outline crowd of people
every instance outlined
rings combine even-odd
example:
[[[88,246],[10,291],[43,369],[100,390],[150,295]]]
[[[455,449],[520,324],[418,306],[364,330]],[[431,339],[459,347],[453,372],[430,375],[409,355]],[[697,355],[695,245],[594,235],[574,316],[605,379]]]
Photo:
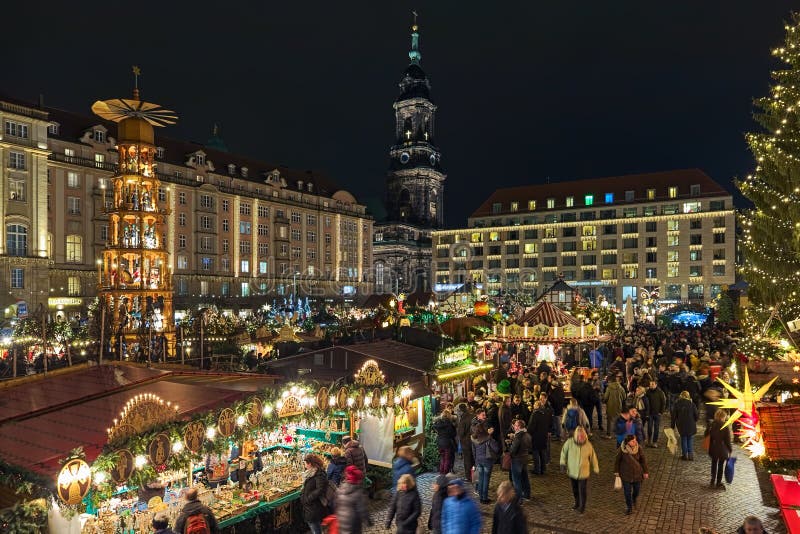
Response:
[[[394,526],[397,533],[415,534],[422,529],[439,534],[479,534],[484,526],[479,504],[495,504],[490,526],[493,534],[527,534],[526,502],[532,499],[531,477],[542,477],[551,462],[551,445],[561,441],[558,465],[570,484],[576,513],[584,514],[588,507],[588,480],[603,470],[613,473],[621,497],[620,514],[631,514],[650,474],[646,448],[679,447],[682,461],[695,461],[694,440],[700,426],[705,426],[705,447],[710,459],[709,489],[725,489],[724,465],[732,453],[732,430],[725,425],[728,413],[708,403],[725,395],[712,378],[712,365],[724,374],[734,349],[733,341],[727,333],[711,328],[685,329],[662,329],[639,327],[617,342],[594,348],[588,358],[595,367],[586,372],[574,368],[567,379],[548,362],[531,361],[528,353],[510,346],[494,376],[478,379],[464,397],[447,402],[433,422],[439,454],[438,475],[433,485],[427,521],[423,516],[423,499],[415,481],[420,465],[416,453],[407,447],[398,447],[393,463],[391,495],[384,521],[387,530]],[[304,519],[313,534],[321,534],[325,525],[340,533],[359,533],[373,522],[366,506],[364,483],[368,457],[357,440],[347,440],[341,449],[334,449],[326,470],[318,455],[306,455],[301,501]],[[212,533],[218,530],[212,513],[196,501],[196,493],[187,494],[188,501],[175,529],[183,534],[186,522],[201,513]],[[612,465],[601,465],[593,441],[597,439],[615,440],[616,451]],[[739,532],[764,532],[761,522],[752,516],[746,518]],[[499,467],[508,473],[492,492],[492,472]],[[677,436],[676,443],[661,437],[668,433]],[[164,524],[160,534],[172,533]]]

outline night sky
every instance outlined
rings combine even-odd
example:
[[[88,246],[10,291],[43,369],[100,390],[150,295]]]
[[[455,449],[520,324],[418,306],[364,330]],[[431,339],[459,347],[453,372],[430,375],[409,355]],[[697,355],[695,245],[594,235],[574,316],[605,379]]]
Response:
[[[753,164],[742,134],[752,128],[752,98],[767,93],[770,70],[776,66],[769,51],[783,42],[783,25],[796,3],[785,0],[756,1],[686,0],[658,3],[626,0],[559,2],[396,1],[344,2],[56,2],[8,2],[3,7],[4,66],[0,71],[0,92],[35,101],[42,92],[47,105],[87,113],[93,100],[128,96],[132,83],[131,64],[140,64],[142,97],[176,110],[181,120],[164,134],[205,143],[212,123],[218,122],[230,151],[301,169],[323,169],[362,201],[382,197],[389,145],[393,142],[393,103],[400,77],[408,62],[410,11],[415,7],[420,16],[422,66],[431,79],[433,100],[438,104],[437,139],[447,176],[444,207],[448,226],[463,226],[468,216],[495,187],[691,167],[699,167],[733,191],[732,178],[750,173]]]

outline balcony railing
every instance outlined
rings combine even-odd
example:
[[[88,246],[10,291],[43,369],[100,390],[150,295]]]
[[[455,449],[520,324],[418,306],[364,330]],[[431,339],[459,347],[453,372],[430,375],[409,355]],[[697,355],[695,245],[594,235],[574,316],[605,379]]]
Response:
[[[118,168],[118,164],[111,162],[101,162],[88,158],[73,156],[69,156],[59,153],[53,153],[47,156],[49,160],[81,166],[104,170],[111,172],[117,172]]]

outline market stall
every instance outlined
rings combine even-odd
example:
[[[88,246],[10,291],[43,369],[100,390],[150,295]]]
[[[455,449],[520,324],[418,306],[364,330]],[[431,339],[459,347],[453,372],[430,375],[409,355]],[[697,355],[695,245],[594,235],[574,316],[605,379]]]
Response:
[[[407,383],[387,385],[376,363],[365,365],[351,386],[328,387],[298,382],[222,402],[210,410],[185,413],[167,388],[156,388],[145,379],[137,394],[124,393],[127,400],[116,408],[120,411],[108,420],[101,452],[94,443],[60,452],[60,468],[38,464],[28,479],[47,491],[54,502],[51,517],[52,532],[63,532],[65,523],[86,533],[107,532],[148,533],[154,513],[162,511],[174,519],[180,513],[182,495],[187,487],[201,485],[200,500],[212,508],[226,532],[296,532],[304,527],[298,498],[302,482],[302,456],[313,451],[325,458],[344,435],[368,437],[366,444],[380,436],[368,430],[370,421],[389,421],[386,439],[378,444],[393,454],[394,438],[411,428],[411,422],[421,419]],[[63,444],[56,429],[47,447],[53,452]]]

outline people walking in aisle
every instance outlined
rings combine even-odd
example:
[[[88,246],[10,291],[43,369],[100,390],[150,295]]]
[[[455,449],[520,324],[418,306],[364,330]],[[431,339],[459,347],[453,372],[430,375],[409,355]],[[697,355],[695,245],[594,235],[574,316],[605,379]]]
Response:
[[[470,432],[473,416],[473,411],[467,403],[461,403],[456,407],[457,421],[456,426],[457,438],[461,448],[464,469],[465,473],[464,478],[467,482],[472,482],[472,473],[474,466],[474,459],[471,445]]]
[[[402,446],[397,448],[396,457],[392,464],[392,479],[393,491],[396,490],[397,483],[402,475],[407,474],[415,476],[417,460],[412,449],[407,446]]]
[[[575,504],[573,508],[581,513],[585,511],[587,496],[587,482],[591,472],[599,475],[599,464],[593,445],[589,442],[586,430],[579,426],[572,437],[566,441],[561,451],[560,462],[561,470],[566,472],[571,482]]]
[[[641,419],[636,414],[635,409],[624,406],[614,424],[614,433],[616,437],[617,446],[620,446],[626,435],[635,435],[639,440],[643,441],[643,431]]]
[[[728,414],[724,409],[717,409],[714,415],[711,425],[707,428],[706,433],[709,437],[709,447],[708,451],[711,461],[711,479],[710,483],[711,487],[724,490],[723,476],[726,463],[732,452],[732,439],[730,426],[724,427]]]
[[[550,420],[551,416],[543,409],[541,401],[534,402],[534,410],[530,418],[528,426],[528,431],[531,437],[531,445],[533,456],[533,460],[532,473],[538,475],[544,475],[549,456],[547,455],[549,443]]]
[[[649,402],[649,415],[647,423],[646,445],[650,447],[657,448],[658,439],[660,434],[661,420],[662,415],[666,407],[667,402],[665,393],[659,387],[657,381],[653,380],[650,383],[646,394]]]
[[[322,501],[326,494],[327,490],[328,482],[323,462],[319,456],[313,454],[309,454],[304,457],[305,470],[303,474],[303,485],[301,495],[301,501],[303,512],[303,518],[308,525],[313,534],[322,534],[321,522],[327,511],[326,506]]]
[[[390,529],[392,521],[395,521],[397,534],[416,534],[419,519],[421,512],[421,505],[420,498],[415,481],[413,476],[407,474],[400,477],[397,486],[395,494],[393,496],[385,524],[386,530]]]
[[[361,534],[364,525],[373,526],[366,505],[366,495],[362,485],[364,474],[354,466],[346,466],[343,479],[336,493],[336,501],[335,514],[337,519],[339,532],[343,534]]]
[[[606,437],[610,439],[613,428],[612,428],[620,414],[624,405],[626,394],[620,383],[619,383],[615,374],[608,377],[608,384],[603,395],[603,401],[606,405]]]
[[[448,486],[448,496],[444,501],[442,512],[442,534],[480,534],[482,523],[481,514],[477,503],[466,493],[462,479],[457,478],[449,481]]]
[[[447,496],[447,488],[449,481],[448,475],[438,475],[435,482],[432,485],[432,495],[431,506],[427,526],[430,531],[434,534],[441,534],[441,524],[442,508],[444,500]]]
[[[496,440],[492,438],[494,428],[487,428],[486,423],[486,415],[483,409],[479,408],[471,426],[471,443],[475,464],[476,473],[475,474],[476,486],[479,496],[481,504],[489,504],[489,485],[494,464],[502,449]]]
[[[589,427],[589,421],[585,411],[579,404],[578,400],[571,398],[563,418],[562,426],[566,432],[566,437],[571,437],[575,429],[580,426],[588,431]]]
[[[500,483],[497,490],[497,502],[494,509],[492,528],[492,534],[528,534],[527,521],[512,484],[507,480]]]
[[[626,515],[630,515],[635,506],[640,490],[642,481],[649,477],[649,472],[645,456],[639,444],[635,435],[627,435],[617,452],[614,469],[614,475],[621,478],[626,505]]]
[[[593,424],[592,421],[592,411],[596,411],[597,417],[597,428],[599,431],[603,431],[602,399],[603,393],[603,384],[598,371],[594,370],[591,374],[589,383],[592,389],[592,394],[591,398],[592,406],[591,410],[587,411],[587,415],[590,421],[590,430]]]
[[[531,493],[530,483],[527,468],[531,446],[531,437],[525,427],[525,423],[520,420],[515,420],[512,427],[514,432],[510,447],[511,461],[511,476],[515,490],[520,499],[530,499]]]
[[[456,447],[456,429],[452,414],[446,409],[434,420],[433,427],[437,434],[437,446],[439,450],[440,457],[439,470],[439,474],[447,474],[453,471]]]
[[[682,391],[673,406],[671,415],[672,419],[671,427],[676,429],[680,436],[680,442],[682,455],[680,459],[694,461],[694,450],[693,441],[697,431],[698,410],[696,405],[692,401],[690,394],[686,391]]]

